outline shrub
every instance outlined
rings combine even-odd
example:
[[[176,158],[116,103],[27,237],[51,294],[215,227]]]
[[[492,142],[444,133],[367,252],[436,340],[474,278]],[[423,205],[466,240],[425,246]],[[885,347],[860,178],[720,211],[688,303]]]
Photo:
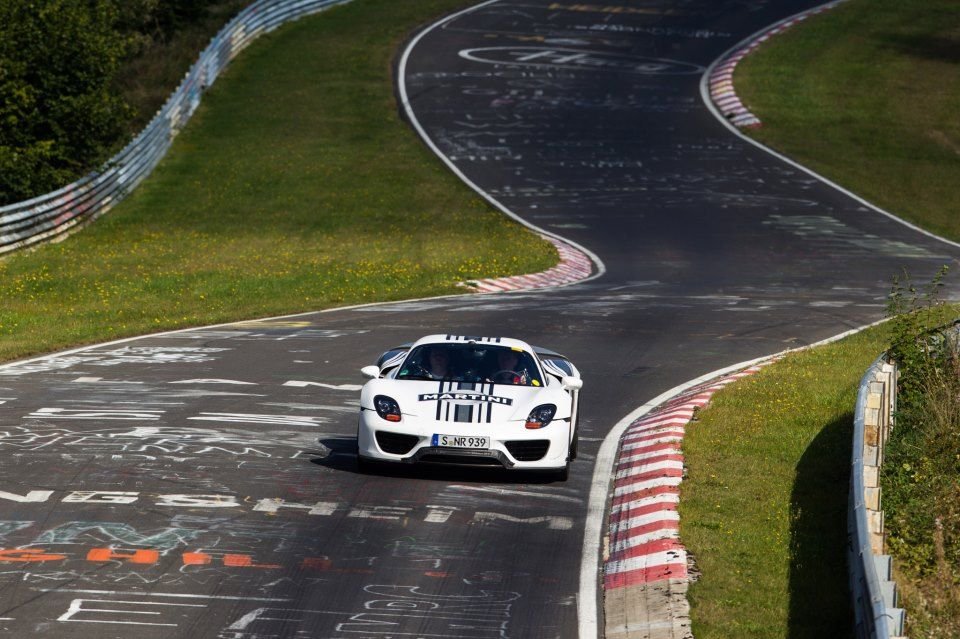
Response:
[[[0,2],[0,204],[12,203],[57,188],[74,179],[103,159],[122,134],[124,121],[130,114],[125,102],[109,87],[126,49],[127,39],[114,28],[118,18],[115,2],[106,0],[31,0],[27,2]]]
[[[138,118],[124,95],[127,88],[118,81],[119,71],[132,65],[139,73],[144,65],[133,63],[139,57],[176,57],[177,68],[173,75],[173,85],[183,73],[181,58],[193,60],[201,46],[192,39],[186,44],[190,49],[189,53],[161,48],[181,31],[202,22],[204,35],[218,16],[207,17],[212,6],[233,10],[246,3],[241,0],[27,0],[14,2],[0,2],[0,205],[13,203],[58,189],[92,170],[107,159],[125,142],[134,124],[141,126],[153,111]],[[143,80],[163,98],[173,89],[168,79],[151,76]]]
[[[957,323],[932,329],[949,311],[939,300],[939,293],[946,270],[944,266],[925,293],[919,293],[908,283],[895,282],[889,308],[891,316],[891,354],[898,364],[899,373],[896,420],[885,455],[882,483],[890,548],[910,582],[906,587],[911,637],[960,637],[960,340]]]

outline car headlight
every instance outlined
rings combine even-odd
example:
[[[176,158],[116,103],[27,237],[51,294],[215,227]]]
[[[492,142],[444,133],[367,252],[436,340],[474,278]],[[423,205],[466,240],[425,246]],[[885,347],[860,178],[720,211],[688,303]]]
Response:
[[[386,421],[397,422],[401,421],[401,413],[398,403],[393,399],[387,396],[381,395],[376,395],[373,401],[374,407],[378,415]]]
[[[539,429],[545,427],[552,421],[557,409],[555,405],[551,404],[545,404],[535,407],[530,413],[527,418],[525,425],[526,429]]]

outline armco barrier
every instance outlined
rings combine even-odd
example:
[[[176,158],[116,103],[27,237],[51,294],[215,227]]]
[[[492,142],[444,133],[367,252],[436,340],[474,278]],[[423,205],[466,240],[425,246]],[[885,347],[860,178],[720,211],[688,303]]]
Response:
[[[896,368],[883,355],[873,363],[861,380],[856,406],[848,514],[848,566],[858,639],[892,639],[903,634],[904,612],[897,607],[896,585],[892,581],[892,562],[889,556],[883,554],[884,546],[883,516],[879,483],[879,472],[883,459],[883,449],[892,426],[892,416],[896,403]]]
[[[234,57],[255,39],[284,23],[350,0],[258,0],[239,13],[214,37],[185,76],[179,86],[142,132],[100,169],[56,191],[22,202],[0,207],[0,254],[58,237],[99,216],[123,198],[149,174],[165,154],[179,130],[186,124],[198,106],[202,95]]]

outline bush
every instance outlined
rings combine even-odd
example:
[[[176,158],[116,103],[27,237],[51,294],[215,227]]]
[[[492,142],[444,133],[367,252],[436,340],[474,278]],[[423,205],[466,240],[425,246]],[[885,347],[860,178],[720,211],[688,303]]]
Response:
[[[137,56],[156,53],[158,44],[168,42],[182,29],[204,20],[213,5],[227,4],[231,9],[239,3],[220,0],[19,0],[15,2],[0,2],[0,205],[13,203],[58,189],[96,168],[124,144],[136,115],[122,95],[117,79],[119,70]],[[165,96],[173,88],[164,86],[159,89]],[[199,51],[191,51],[189,59]]]
[[[115,29],[118,18],[115,2],[106,0],[31,0],[0,3],[0,203],[7,204],[53,190],[78,177],[104,159],[122,134],[124,121],[130,116],[128,107],[109,86],[125,52],[128,39]]]
[[[891,298],[891,355],[897,361],[899,372],[896,420],[885,455],[882,484],[890,548],[910,581],[905,588],[911,637],[960,637],[960,338],[957,324],[930,329],[932,325],[942,322],[948,309],[937,298],[946,270],[945,266],[925,293],[918,293],[911,285],[896,283]]]

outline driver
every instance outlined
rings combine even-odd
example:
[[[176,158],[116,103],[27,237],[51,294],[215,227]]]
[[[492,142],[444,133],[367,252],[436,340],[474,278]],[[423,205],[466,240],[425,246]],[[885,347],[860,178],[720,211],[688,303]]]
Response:
[[[504,348],[497,352],[497,370],[494,374],[492,381],[500,383],[514,384],[515,385],[527,383],[527,370],[517,370],[520,360],[519,353],[511,349]]]

